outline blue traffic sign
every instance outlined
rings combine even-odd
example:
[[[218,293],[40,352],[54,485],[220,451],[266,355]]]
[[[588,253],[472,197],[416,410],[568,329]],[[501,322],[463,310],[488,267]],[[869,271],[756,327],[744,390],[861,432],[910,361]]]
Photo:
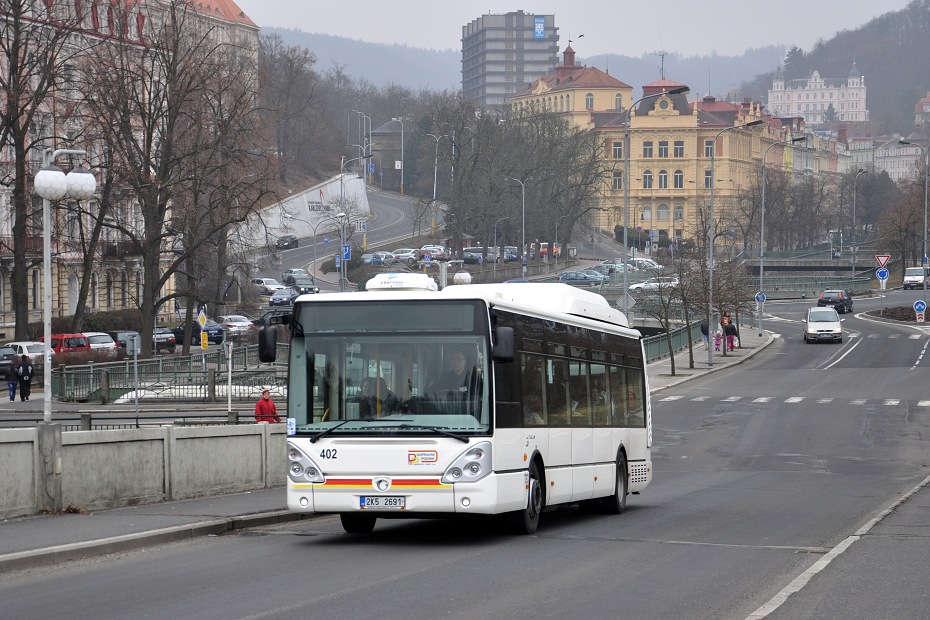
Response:
[[[352,259],[351,258],[351,246],[347,244],[342,246],[342,259],[347,261]]]
[[[924,300],[916,300],[913,305],[915,312],[921,313],[925,312],[927,305]]]
[[[375,164],[373,163],[369,163],[368,166],[368,171],[369,173],[373,173],[375,170]]]
[[[341,258],[338,254],[335,258],[335,267],[337,270],[341,268]]]
[[[889,270],[883,267],[876,270],[876,277],[881,281],[887,280],[889,277]]]
[[[763,291],[762,293],[760,290],[755,296],[755,301],[758,303],[762,303],[766,300],[766,296]]]
[[[329,242],[329,238],[324,236],[323,241],[324,245],[327,245]]]
[[[922,263],[925,265],[927,265],[928,261],[928,257],[926,256],[925,255],[922,259]]]

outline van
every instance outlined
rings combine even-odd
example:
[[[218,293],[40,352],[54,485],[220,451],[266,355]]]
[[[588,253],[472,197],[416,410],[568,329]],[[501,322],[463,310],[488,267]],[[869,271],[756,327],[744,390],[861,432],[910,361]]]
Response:
[[[91,348],[88,338],[82,334],[52,334],[50,347],[56,354],[61,353],[79,351],[89,351]],[[44,337],[40,337],[38,342],[44,342]]]
[[[905,269],[903,284],[903,290],[914,289],[920,289],[924,288],[924,283],[927,278],[927,274],[925,268],[921,267],[910,267]]]

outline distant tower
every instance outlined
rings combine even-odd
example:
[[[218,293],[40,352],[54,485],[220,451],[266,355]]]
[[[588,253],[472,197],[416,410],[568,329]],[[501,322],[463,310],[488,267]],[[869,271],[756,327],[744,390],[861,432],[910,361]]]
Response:
[[[521,11],[502,14],[487,14],[462,27],[462,90],[466,98],[482,106],[493,106],[507,103],[510,96],[542,75],[551,74],[559,60],[558,30],[554,24],[554,15],[535,15]]]

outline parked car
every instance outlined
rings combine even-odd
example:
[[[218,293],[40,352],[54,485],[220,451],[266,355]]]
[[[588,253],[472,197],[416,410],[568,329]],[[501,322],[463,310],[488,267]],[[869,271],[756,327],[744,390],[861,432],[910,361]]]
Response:
[[[609,277],[606,273],[602,273],[595,269],[584,269],[580,271],[586,274],[593,275],[601,279],[601,282],[604,284],[609,283]]]
[[[373,253],[373,254],[381,259],[382,264],[389,265],[396,264],[398,261],[393,253],[386,251],[378,251]]]
[[[16,355],[22,356],[24,354],[35,360],[42,360],[44,353],[44,343],[39,341],[16,341],[12,342],[9,342],[4,345],[13,348]]]
[[[251,281],[252,285],[261,293],[267,295],[271,295],[276,291],[285,287],[275,279],[271,278],[253,278]]]
[[[203,330],[208,334],[208,342],[216,344],[222,343],[224,339],[224,330],[219,324],[212,320],[208,319]],[[201,330],[199,322],[195,320],[192,322],[191,339],[191,344],[199,344],[201,340]],[[172,330],[174,336],[177,342],[183,343],[185,325],[183,323]]]
[[[451,259],[451,252],[449,249],[439,245],[431,244],[426,244],[421,247],[420,251],[422,255],[429,255],[431,261],[445,261]]]
[[[488,263],[498,262],[499,256],[495,252],[494,248],[487,248],[487,257],[486,259]],[[485,249],[481,247],[467,247],[462,251],[477,255],[480,257],[484,255]]]
[[[802,321],[803,329],[802,335],[806,343],[825,341],[842,343],[843,335],[841,323],[844,319],[840,319],[835,309],[831,308],[818,307],[816,308],[808,308],[806,316]]]
[[[276,240],[275,244],[276,248],[281,249],[288,249],[297,248],[299,244],[298,238],[292,234],[286,234],[288,235],[283,235]]]
[[[105,351],[110,357],[115,357],[117,346],[115,341],[109,334],[102,332],[84,332],[84,336],[86,336],[90,347],[93,350]]]
[[[477,264],[481,263],[482,257],[481,255],[466,251],[462,251],[463,264]]]
[[[217,317],[217,322],[233,336],[247,334],[253,330],[254,325],[251,319],[242,315],[226,315]]]
[[[575,286],[599,286],[603,281],[600,274],[589,273],[585,273],[582,271],[566,271],[559,274],[559,282]]]
[[[300,277],[308,277],[311,275],[303,268],[291,268],[282,273],[282,282],[285,282],[286,287],[286,281],[289,276]]]
[[[393,255],[397,261],[411,266],[415,265],[418,260],[420,255],[418,250],[411,248],[402,248],[394,250]]]
[[[582,271],[593,271],[605,277],[609,280],[610,274],[615,273],[619,273],[617,266],[605,264],[595,265]]]
[[[853,302],[849,294],[844,290],[836,290],[826,290],[821,293],[817,303],[818,307],[833,307],[838,313],[842,314],[853,311]]]
[[[81,334],[65,333],[67,334],[52,334],[50,346],[55,353],[61,353],[82,351],[91,349],[88,339],[85,335]],[[44,344],[44,336],[38,340]]]
[[[269,299],[269,306],[287,306],[293,304],[293,299],[299,294],[293,288],[287,287],[275,292]]]
[[[635,257],[627,259],[627,262],[631,264],[639,270],[656,270],[661,269],[661,266],[655,261],[651,259],[642,257]]]
[[[922,267],[909,267],[905,269],[903,281],[903,290],[914,289],[923,289],[925,280],[928,280],[927,271]]]
[[[630,285],[627,289],[631,292],[656,292],[664,289],[673,288],[679,286],[679,281],[677,277],[660,277],[656,278],[651,278],[645,281]]]
[[[372,253],[366,253],[361,255],[361,263],[365,265],[380,266],[382,265],[382,259],[378,256]]]
[[[311,294],[319,292],[319,288],[316,286],[314,278],[310,277],[295,277],[290,279],[290,287],[295,290],[299,294]]]
[[[0,369],[6,370],[13,363],[13,359],[17,354],[15,349],[8,345],[2,345],[0,348]]]
[[[156,326],[153,330],[153,345],[157,352],[160,351],[166,351],[172,353],[176,350],[177,338],[174,332],[166,327],[160,326]]]
[[[127,340],[132,336],[138,336],[139,332],[132,330],[115,330],[106,332],[114,341],[117,347],[123,349],[127,349]]]

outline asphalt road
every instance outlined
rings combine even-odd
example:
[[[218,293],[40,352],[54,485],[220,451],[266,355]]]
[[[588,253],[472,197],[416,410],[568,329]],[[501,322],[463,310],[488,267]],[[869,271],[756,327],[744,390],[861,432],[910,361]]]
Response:
[[[105,618],[162,617],[232,618],[353,617],[410,618],[745,618],[927,474],[926,438],[930,432],[930,404],[926,396],[928,331],[846,315],[844,344],[805,344],[800,337],[800,318],[809,301],[768,305],[767,327],[781,334],[780,340],[743,364],[658,392],[653,399],[655,420],[654,483],[641,495],[631,497],[625,515],[589,515],[573,507],[545,514],[536,537],[511,537],[494,521],[380,521],[372,537],[347,536],[334,517],[260,528],[14,575],[0,584],[5,616],[23,618],[63,616]],[[827,567],[823,582],[831,585],[776,609],[773,618],[823,617],[847,587],[839,565]],[[893,617],[926,617],[927,608],[916,595]],[[873,575],[892,593],[902,577],[886,573]],[[902,304],[916,293],[893,293],[884,302]],[[880,303],[876,300],[856,299],[857,313]]]

